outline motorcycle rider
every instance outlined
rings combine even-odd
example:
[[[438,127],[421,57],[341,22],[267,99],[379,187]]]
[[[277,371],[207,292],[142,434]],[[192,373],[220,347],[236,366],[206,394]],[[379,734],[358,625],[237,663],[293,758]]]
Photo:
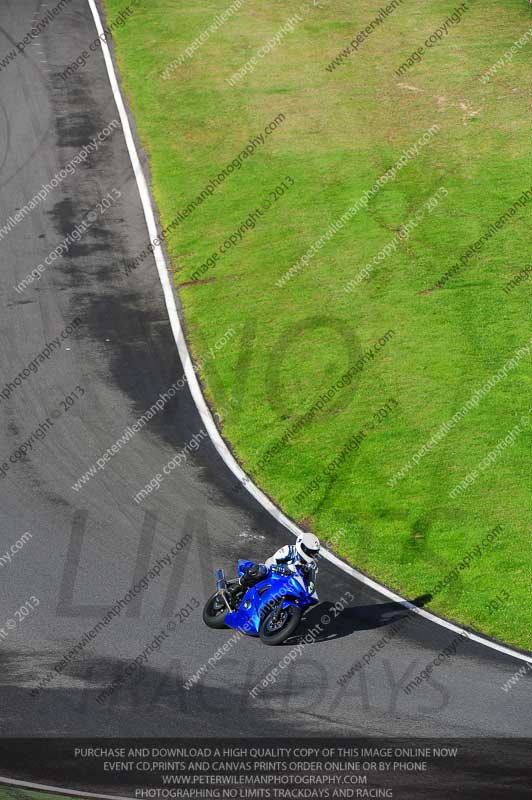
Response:
[[[245,573],[240,579],[240,584],[247,589],[264,579],[270,568],[280,571],[295,572],[297,566],[302,570],[309,585],[313,589],[318,568],[315,560],[320,551],[320,541],[314,534],[304,532],[297,537],[295,545],[287,545],[279,549],[263,564],[255,564],[247,569]]]

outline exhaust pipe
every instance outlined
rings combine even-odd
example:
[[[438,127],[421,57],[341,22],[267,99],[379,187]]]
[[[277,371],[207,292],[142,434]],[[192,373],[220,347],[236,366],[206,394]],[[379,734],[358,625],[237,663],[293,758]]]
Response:
[[[217,591],[221,596],[224,602],[227,607],[229,612],[233,611],[227,599],[226,592],[227,585],[226,584],[224,572],[222,569],[215,570],[216,585]]]
[[[215,571],[216,585],[217,591],[221,592],[226,589],[226,583],[223,569],[218,569]]]

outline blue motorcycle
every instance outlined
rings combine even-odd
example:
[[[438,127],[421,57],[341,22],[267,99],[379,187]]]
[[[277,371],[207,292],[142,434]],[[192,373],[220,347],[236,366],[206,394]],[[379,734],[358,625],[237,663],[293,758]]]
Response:
[[[203,612],[203,619],[206,625],[212,628],[230,627],[248,635],[257,636],[267,645],[278,645],[294,633],[306,609],[318,602],[313,583],[309,582],[307,574],[301,567],[289,568],[283,565],[273,565],[264,578],[249,588],[243,588],[239,580],[254,563],[249,561],[238,560],[238,578],[226,580],[223,570],[216,570],[216,592],[207,600]]]

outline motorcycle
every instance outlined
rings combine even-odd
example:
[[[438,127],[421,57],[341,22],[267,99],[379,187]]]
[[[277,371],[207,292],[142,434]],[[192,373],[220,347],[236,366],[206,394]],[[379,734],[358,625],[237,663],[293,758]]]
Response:
[[[313,583],[309,582],[305,571],[298,566],[291,569],[283,565],[273,565],[264,579],[247,589],[240,584],[240,579],[254,563],[249,561],[238,560],[238,577],[227,580],[222,569],[215,570],[216,584],[216,591],[206,602],[203,612],[203,620],[207,626],[217,629],[229,627],[251,636],[259,636],[263,644],[276,645],[280,644],[293,634],[298,626],[306,609],[318,602]]]

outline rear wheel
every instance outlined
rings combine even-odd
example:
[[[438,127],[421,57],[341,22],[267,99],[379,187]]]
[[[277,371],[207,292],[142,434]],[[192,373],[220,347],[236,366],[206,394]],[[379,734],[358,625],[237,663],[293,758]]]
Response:
[[[280,610],[278,607],[271,610],[262,621],[259,632],[262,642],[268,645],[277,645],[286,640],[289,636],[293,634],[299,624],[302,612],[298,606],[290,605]]]
[[[229,612],[223,599],[217,591],[207,601],[203,610],[203,620],[209,628],[219,629],[227,627],[225,623],[225,615]]]

